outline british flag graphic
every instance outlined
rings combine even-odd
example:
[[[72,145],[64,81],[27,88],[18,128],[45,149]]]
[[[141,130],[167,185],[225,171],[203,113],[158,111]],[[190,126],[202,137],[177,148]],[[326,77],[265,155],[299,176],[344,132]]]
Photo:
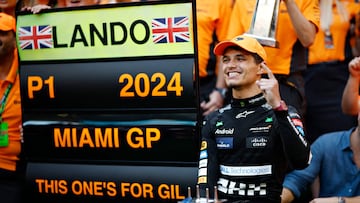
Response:
[[[22,50],[29,49],[38,49],[49,48],[53,48],[52,29],[52,27],[48,25],[41,25],[39,26],[30,26],[20,27],[18,32],[20,47]]]
[[[189,42],[190,40],[189,23],[189,18],[185,16],[181,17],[158,18],[152,20],[152,24],[153,42],[156,43],[170,43],[185,42]]]

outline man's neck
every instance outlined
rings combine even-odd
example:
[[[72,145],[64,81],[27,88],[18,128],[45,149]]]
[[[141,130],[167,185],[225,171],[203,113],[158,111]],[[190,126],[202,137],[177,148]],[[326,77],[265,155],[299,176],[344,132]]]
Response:
[[[1,12],[5,13],[14,17],[15,19],[15,8],[11,7],[13,8],[6,8],[0,9]]]
[[[350,139],[350,146],[353,152],[353,159],[358,168],[360,168],[360,134],[359,127],[357,127],[352,133]]]
[[[4,57],[1,57],[0,60],[0,80],[5,80],[11,68],[13,62],[14,56],[14,54],[12,53]]]
[[[243,99],[250,98],[259,94],[262,92],[258,87],[257,85],[254,85],[246,87],[241,87],[233,88],[232,92],[235,99]]]

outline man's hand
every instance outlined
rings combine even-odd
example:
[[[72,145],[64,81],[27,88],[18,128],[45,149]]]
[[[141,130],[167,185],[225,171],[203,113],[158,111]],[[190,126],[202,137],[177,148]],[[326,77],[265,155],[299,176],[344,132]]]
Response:
[[[32,7],[25,7],[20,10],[23,11],[30,11],[34,14],[40,13],[42,10],[47,9],[51,9],[51,7],[47,5],[43,4],[38,4]]]
[[[316,25],[311,22],[306,18],[304,13],[300,10],[295,0],[281,0],[285,3],[291,22],[291,23],[299,40],[304,47],[309,47],[314,42],[317,31]],[[314,1],[312,0],[313,1],[312,5],[314,7],[312,8],[320,6],[319,5],[318,1]],[[314,9],[314,13],[311,15],[319,15],[319,20],[320,18],[320,10],[315,11]]]
[[[261,78],[260,80],[256,81],[256,83],[261,90],[262,90],[266,100],[273,108],[275,108],[279,107],[281,99],[280,95],[278,82],[274,75],[268,67],[263,63],[262,62],[261,66],[263,70],[267,73],[268,78]]]
[[[209,101],[207,102],[203,101],[200,105],[203,111],[203,116],[205,116],[218,109],[222,107],[224,102],[224,99],[221,94],[217,91],[212,91],[212,92],[209,96]]]
[[[338,197],[331,197],[327,198],[316,198],[309,202],[312,203],[338,203],[339,201],[338,202]]]
[[[360,57],[356,57],[350,61],[349,64],[349,71],[351,76],[360,80]]]

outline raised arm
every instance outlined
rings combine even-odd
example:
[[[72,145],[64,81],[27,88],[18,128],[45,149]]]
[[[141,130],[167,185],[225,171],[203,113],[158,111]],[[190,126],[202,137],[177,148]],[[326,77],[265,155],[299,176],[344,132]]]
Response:
[[[360,81],[360,57],[355,57],[354,59],[349,62],[349,72],[350,72],[348,80],[343,93],[342,100],[342,109],[344,113],[352,115],[357,115],[359,111],[360,107],[359,89]]]
[[[315,36],[317,32],[317,28],[314,23],[308,20],[300,10],[295,2],[295,0],[283,0],[285,3],[292,23],[298,38],[303,46],[306,47],[310,46],[313,42],[315,40]],[[313,1],[311,7],[312,10],[316,5],[318,8],[318,1]]]
[[[272,106],[279,124],[278,128],[282,141],[285,154],[286,153],[292,167],[296,169],[300,169],[304,168],[308,166],[310,151],[310,147],[305,138],[301,119],[295,108],[289,107],[289,110],[281,99],[279,91],[278,83],[275,77],[269,68],[265,64],[261,64],[262,68],[268,76],[268,78],[262,78],[256,83],[263,92],[268,104]]]

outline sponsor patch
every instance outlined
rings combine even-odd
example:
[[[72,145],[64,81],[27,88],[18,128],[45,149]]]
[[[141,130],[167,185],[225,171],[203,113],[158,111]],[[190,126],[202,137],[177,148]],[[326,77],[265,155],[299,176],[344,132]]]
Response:
[[[203,168],[207,167],[208,159],[203,159],[199,161],[199,168]]]
[[[216,124],[216,127],[223,126],[224,125],[222,121],[218,121]]]
[[[267,193],[267,184],[265,183],[241,183],[232,181],[222,178],[220,178],[218,182],[218,190],[226,194],[236,195],[243,196],[251,196],[266,195]]]
[[[207,150],[204,150],[200,151],[200,159],[207,159],[208,157]]]
[[[218,137],[220,138],[216,138],[217,148],[220,149],[232,149],[233,147],[233,138],[231,137]]]
[[[200,150],[203,150],[207,148],[207,142],[206,141],[202,141]]]
[[[272,126],[273,125],[269,125],[267,126],[260,126],[251,128],[248,130],[252,133],[267,132],[269,132]]]
[[[207,183],[207,177],[198,177],[198,184],[205,183]]]
[[[270,123],[273,122],[273,118],[271,117],[267,117],[265,120],[266,123]]]
[[[231,176],[255,176],[268,175],[272,174],[272,167],[271,165],[255,166],[228,166],[220,165],[220,170],[221,174]]]
[[[289,116],[292,118],[296,118],[300,119],[301,118],[299,114],[296,112],[289,112]]]
[[[306,136],[305,135],[303,128],[299,126],[296,126],[297,129],[302,136]]]
[[[207,176],[207,168],[200,168],[198,172],[198,176],[200,177],[203,176]]]
[[[263,148],[267,146],[268,141],[268,137],[264,136],[258,136],[254,137],[247,137],[246,140],[246,147],[249,148]]]
[[[303,124],[301,120],[296,118],[293,118],[291,119],[295,126],[298,126],[303,127]]]
[[[216,129],[215,134],[220,135],[233,135],[234,131],[234,128],[230,128],[228,129]]]
[[[265,98],[263,95],[260,97],[259,97],[249,100],[249,103],[252,104]]]

